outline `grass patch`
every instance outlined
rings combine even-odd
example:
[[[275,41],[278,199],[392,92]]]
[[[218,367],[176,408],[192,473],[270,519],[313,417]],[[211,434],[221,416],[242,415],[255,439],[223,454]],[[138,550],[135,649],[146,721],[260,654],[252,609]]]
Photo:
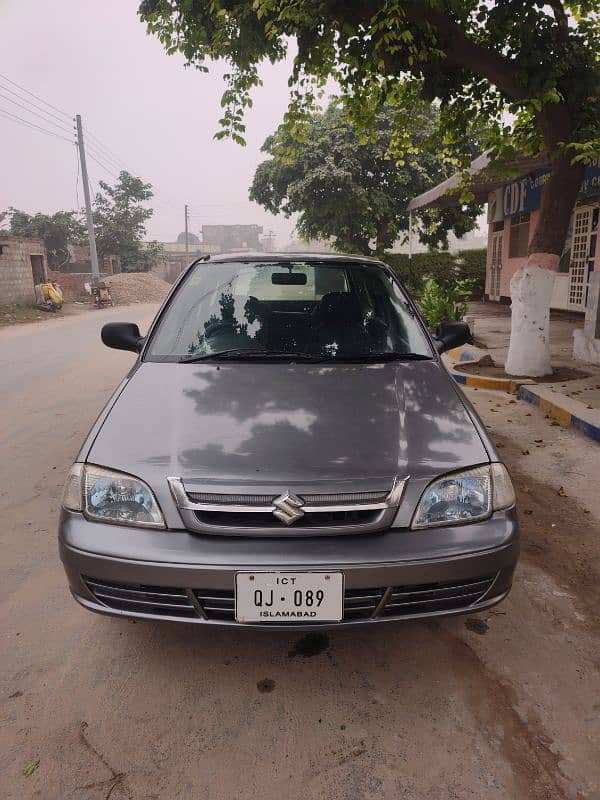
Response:
[[[35,321],[48,318],[53,313],[44,311],[34,306],[26,305],[10,304],[12,305],[0,305],[0,326],[4,326]]]

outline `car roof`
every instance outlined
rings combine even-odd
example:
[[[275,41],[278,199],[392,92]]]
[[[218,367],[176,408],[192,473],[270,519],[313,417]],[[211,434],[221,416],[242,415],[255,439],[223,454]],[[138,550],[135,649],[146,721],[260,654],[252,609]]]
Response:
[[[385,263],[375,258],[359,255],[352,255],[333,253],[311,253],[296,252],[292,253],[262,252],[231,252],[205,257],[201,260],[220,263],[233,262],[290,262],[294,263],[300,261],[307,262],[346,263],[351,262],[383,265]]]

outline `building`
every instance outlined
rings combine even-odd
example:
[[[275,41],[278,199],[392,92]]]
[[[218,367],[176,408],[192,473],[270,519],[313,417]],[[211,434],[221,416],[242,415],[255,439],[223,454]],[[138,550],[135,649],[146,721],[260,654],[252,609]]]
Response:
[[[151,268],[152,273],[166,281],[172,283],[179,275],[193,260],[206,255],[219,252],[216,247],[199,242],[198,237],[189,233],[189,240],[186,248],[184,233],[184,241],[180,242],[181,233],[175,242],[162,243],[163,253],[160,259]]]
[[[217,248],[215,252],[221,253],[226,252],[247,251],[260,252],[263,248],[259,238],[263,231],[263,227],[258,225],[202,225],[202,244]]]
[[[46,281],[48,270],[46,249],[43,239],[19,237],[0,232],[0,304],[35,304],[36,300],[34,286]]]
[[[549,158],[542,156],[531,158],[522,157],[508,166],[519,169],[519,178],[508,181],[497,176],[488,169],[489,157],[483,153],[470,166],[471,178],[470,188],[478,204],[487,203],[487,225],[486,299],[496,302],[510,303],[510,281],[515,272],[526,265],[529,245],[538,221],[542,187],[551,173]],[[587,167],[554,284],[551,308],[579,312],[585,312],[590,273],[600,270],[600,248],[597,244],[600,220],[600,164],[597,160]],[[458,203],[457,194],[447,194],[460,183],[457,175],[412,200],[408,207],[410,211],[431,207],[443,207]]]

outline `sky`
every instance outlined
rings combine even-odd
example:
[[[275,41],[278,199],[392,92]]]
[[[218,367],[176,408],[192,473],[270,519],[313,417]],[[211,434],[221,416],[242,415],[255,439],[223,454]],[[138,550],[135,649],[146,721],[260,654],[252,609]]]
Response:
[[[184,204],[190,204],[190,231],[197,233],[203,224],[259,224],[276,234],[276,247],[283,248],[293,236],[293,221],[269,214],[248,199],[248,190],[256,167],[264,157],[259,148],[282,119],[288,100],[287,78],[290,65],[268,65],[261,71],[264,85],[253,92],[254,106],[247,114],[247,147],[213,139],[222,111],[219,101],[223,90],[224,65],[213,65],[207,75],[185,67],[182,56],[168,56],[157,38],[149,36],[137,16],[138,0],[0,0],[0,109],[71,138],[60,126],[72,127],[70,121],[59,113],[42,121],[14,103],[43,105],[7,81],[13,81],[67,114],[82,114],[85,135],[90,132],[131,172],[153,184],[155,213],[148,226],[148,238],[173,242],[184,226]],[[0,211],[12,206],[25,211],[51,213],[84,205],[81,177],[77,184],[77,158],[74,144],[34,130],[0,114]],[[112,163],[100,165],[90,158],[88,165],[93,192],[100,179],[112,183],[118,170]],[[89,137],[90,154],[104,154]]]

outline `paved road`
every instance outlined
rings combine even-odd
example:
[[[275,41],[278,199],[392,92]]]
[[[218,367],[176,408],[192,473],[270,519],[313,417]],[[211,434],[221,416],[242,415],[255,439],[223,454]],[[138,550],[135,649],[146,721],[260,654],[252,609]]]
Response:
[[[336,632],[310,648],[302,636],[112,620],[87,613],[69,598],[56,550],[55,526],[63,478],[90,424],[134,356],[101,348],[97,332],[101,321],[124,318],[146,324],[155,308],[136,306],[0,331],[2,398],[0,490],[2,668],[0,674],[0,798],[54,800],[188,800],[384,798],[392,800],[546,800],[600,797],[600,539],[600,502],[597,489],[600,448],[575,433],[551,425],[538,411],[501,395],[480,391],[471,394],[507,458],[519,489],[525,548],[512,595],[501,607],[473,617]]]

